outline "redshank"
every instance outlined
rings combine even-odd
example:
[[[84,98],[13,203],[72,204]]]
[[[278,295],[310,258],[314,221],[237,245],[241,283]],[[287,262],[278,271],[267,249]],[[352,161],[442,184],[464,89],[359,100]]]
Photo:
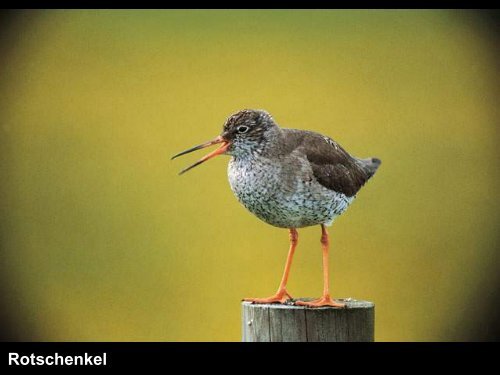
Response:
[[[321,225],[321,240],[323,259],[323,294],[321,298],[311,301],[295,301],[295,304],[311,307],[331,306],[343,308],[343,304],[331,298],[329,287],[328,254],[329,246],[329,238],[326,226],[330,226],[336,218],[344,212],[352,202],[360,189],[374,174],[381,163],[377,158],[360,159],[350,155],[337,142],[326,136],[310,131],[281,128],[267,111],[246,109],[231,115],[224,124],[222,134],[212,140],[179,153],[173,158],[216,144],[220,144],[219,148],[205,156],[192,165],[182,170],[181,174],[218,155],[225,154],[231,156],[228,167],[228,176],[231,189],[239,201],[251,212],[266,223],[289,230],[290,245],[283,275],[278,290],[273,296],[266,298],[245,298],[244,300],[256,303],[283,303],[292,298],[286,288],[292,260],[298,241],[298,228],[316,225]]]

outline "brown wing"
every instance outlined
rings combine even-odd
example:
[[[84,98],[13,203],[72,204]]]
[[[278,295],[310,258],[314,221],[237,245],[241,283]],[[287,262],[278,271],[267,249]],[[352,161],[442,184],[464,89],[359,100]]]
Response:
[[[314,176],[319,183],[327,188],[344,194],[349,197],[353,197],[371,176],[367,172],[361,165],[358,160],[347,153],[338,143],[327,137],[317,133],[306,131],[291,131],[294,133],[291,138],[295,138],[295,145],[297,150],[305,154],[312,168]]]

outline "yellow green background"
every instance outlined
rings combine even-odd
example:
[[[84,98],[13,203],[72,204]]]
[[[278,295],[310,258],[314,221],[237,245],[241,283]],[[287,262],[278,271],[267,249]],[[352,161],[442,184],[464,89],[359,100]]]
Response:
[[[0,117],[3,298],[20,339],[50,341],[240,341],[240,298],[269,296],[277,288],[288,248],[288,232],[263,223],[241,207],[230,191],[226,177],[227,156],[220,157],[180,177],[176,173],[203,154],[168,160],[174,153],[217,136],[227,116],[243,108],[267,109],[281,126],[313,130],[329,135],[357,157],[379,156],[384,161],[376,176],[362,189],[353,205],[331,228],[332,295],[375,301],[377,341],[461,340],[474,323],[478,304],[489,297],[489,281],[495,272],[498,219],[498,71],[490,37],[475,13],[462,11],[220,11],[49,10],[22,13],[3,56],[0,72]],[[294,296],[320,296],[322,286],[320,228],[300,229],[300,241],[290,276],[289,291]]]

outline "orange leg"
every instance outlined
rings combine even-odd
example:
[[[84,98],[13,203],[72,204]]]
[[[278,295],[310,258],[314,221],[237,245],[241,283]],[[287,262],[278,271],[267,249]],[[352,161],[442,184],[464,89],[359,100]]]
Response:
[[[290,245],[289,252],[287,258],[283,276],[279,287],[277,292],[273,296],[266,298],[244,298],[244,301],[261,304],[278,302],[279,303],[285,303],[287,299],[292,298],[286,289],[286,285],[288,280],[289,273],[293,257],[298,241],[298,231],[294,228],[289,229],[290,237]]]
[[[345,307],[345,304],[335,302],[330,296],[329,289],[329,277],[328,260],[329,238],[327,231],[323,223],[321,226],[322,230],[321,243],[322,244],[323,260],[324,288],[322,297],[313,301],[308,302],[302,301],[296,301],[295,304],[298,305],[312,307],[320,307],[324,306],[341,307]]]

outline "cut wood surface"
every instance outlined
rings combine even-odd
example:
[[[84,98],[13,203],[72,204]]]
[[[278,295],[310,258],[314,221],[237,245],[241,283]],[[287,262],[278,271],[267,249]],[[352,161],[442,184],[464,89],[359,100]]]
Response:
[[[374,341],[374,303],[366,301],[360,301],[349,298],[335,300],[347,304],[344,308],[325,307],[319,308],[313,308],[301,306],[295,306],[292,302],[288,304],[253,304],[249,302],[242,302],[242,342],[349,342]]]

